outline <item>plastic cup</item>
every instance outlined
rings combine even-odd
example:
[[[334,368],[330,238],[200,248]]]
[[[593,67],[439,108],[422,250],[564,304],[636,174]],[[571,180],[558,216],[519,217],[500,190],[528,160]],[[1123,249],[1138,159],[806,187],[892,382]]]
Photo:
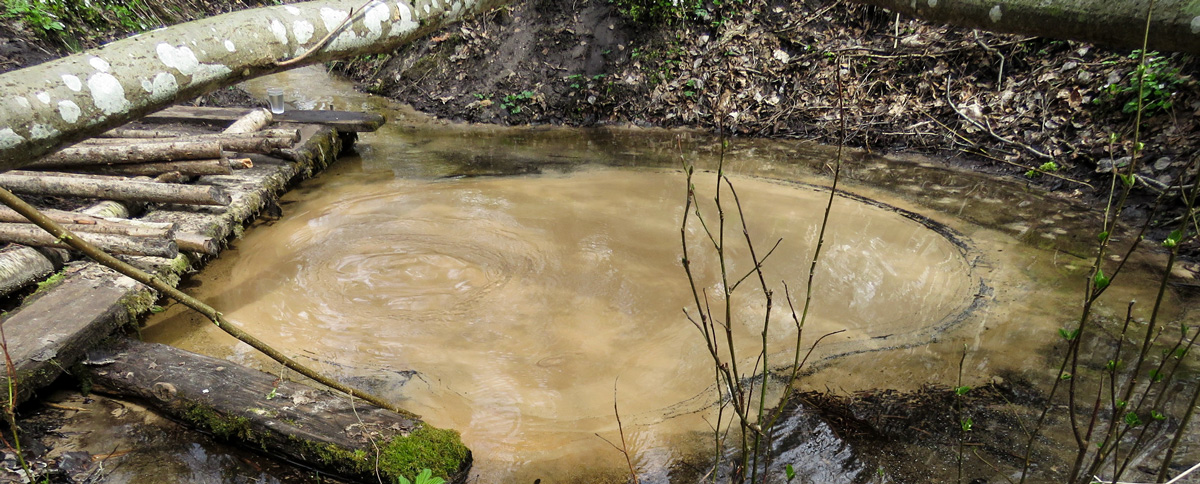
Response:
[[[284,93],[283,89],[277,88],[267,88],[267,94],[270,111],[274,114],[281,114],[285,112],[284,99]]]

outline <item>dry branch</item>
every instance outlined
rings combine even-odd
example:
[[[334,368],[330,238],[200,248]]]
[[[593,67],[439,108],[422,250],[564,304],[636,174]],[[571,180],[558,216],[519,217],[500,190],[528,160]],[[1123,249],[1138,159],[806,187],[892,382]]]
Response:
[[[179,185],[127,180],[119,181],[80,178],[76,176],[31,176],[8,173],[0,174],[0,186],[17,193],[102,199],[204,205],[229,205],[231,197],[218,187],[203,185]]]
[[[78,148],[84,147],[88,148],[97,147],[128,146],[134,145],[145,146],[156,144],[215,141],[220,143],[222,150],[227,151],[254,153],[270,153],[272,149],[289,148],[295,144],[296,138],[290,133],[285,132],[283,136],[278,137],[260,136],[253,136],[259,133],[220,135],[190,136],[174,138],[135,139],[131,138],[97,138],[75,145]]]

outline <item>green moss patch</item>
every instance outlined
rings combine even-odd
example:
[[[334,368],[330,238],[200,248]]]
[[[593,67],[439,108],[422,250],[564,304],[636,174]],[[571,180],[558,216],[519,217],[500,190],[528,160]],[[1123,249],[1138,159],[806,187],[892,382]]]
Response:
[[[450,476],[457,472],[470,453],[463,443],[457,431],[433,428],[429,426],[423,426],[404,437],[396,437],[382,446],[379,462],[379,468],[392,483],[398,481],[397,477],[402,476],[411,479],[425,469],[431,469],[434,476],[449,480]]]

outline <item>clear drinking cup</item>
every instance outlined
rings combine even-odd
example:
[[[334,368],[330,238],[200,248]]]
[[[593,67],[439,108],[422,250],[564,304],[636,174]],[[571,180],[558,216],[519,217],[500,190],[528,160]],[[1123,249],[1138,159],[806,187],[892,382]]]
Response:
[[[284,91],[280,88],[268,88],[267,93],[270,110],[273,114],[281,114],[285,112],[284,99]]]

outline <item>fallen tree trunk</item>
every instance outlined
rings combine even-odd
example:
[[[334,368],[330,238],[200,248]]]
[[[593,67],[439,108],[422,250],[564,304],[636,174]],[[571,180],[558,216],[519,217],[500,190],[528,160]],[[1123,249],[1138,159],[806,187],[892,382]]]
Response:
[[[93,391],[145,401],[160,411],[233,442],[299,462],[307,466],[361,482],[397,482],[399,476],[409,478],[417,470],[395,469],[390,459],[377,460],[377,456],[401,452],[393,457],[411,462],[411,469],[431,469],[434,475],[455,482],[465,482],[472,461],[469,451],[462,445],[456,432],[434,429],[412,418],[293,381],[279,381],[276,376],[221,360],[162,345],[124,339],[100,353],[94,351],[84,367],[93,384]]]
[[[89,145],[66,148],[30,164],[29,167],[49,167],[86,164],[119,164],[220,158],[222,149],[218,140],[204,140],[202,141],[148,142],[114,145]]]
[[[116,181],[58,176],[28,176],[5,173],[0,175],[0,186],[16,193],[132,201],[205,205],[229,205],[231,197],[218,187],[205,185],[180,185],[128,180]]]
[[[178,248],[173,238],[147,237],[135,237],[98,233],[79,232],[75,235],[107,252],[116,254],[150,256],[173,258],[178,255]],[[69,245],[31,223],[20,224],[16,223],[0,223],[0,241],[36,247],[69,248]]]
[[[156,176],[164,173],[175,172],[189,176],[218,175],[227,175],[232,174],[233,166],[241,167],[244,162],[238,161],[233,164],[232,160],[212,159],[210,160],[192,160],[156,163],[144,163],[117,165],[72,165],[43,168],[44,171],[90,174],[129,176]]]
[[[504,4],[512,0],[421,1],[415,8],[410,2],[396,1],[327,0],[244,10],[153,31],[106,44],[101,48],[0,75],[0,118],[6,122],[0,129],[0,171],[20,167],[70,142],[79,141],[184,100],[252,78],[293,68],[359,55],[390,52],[428,32],[463,17]]]

